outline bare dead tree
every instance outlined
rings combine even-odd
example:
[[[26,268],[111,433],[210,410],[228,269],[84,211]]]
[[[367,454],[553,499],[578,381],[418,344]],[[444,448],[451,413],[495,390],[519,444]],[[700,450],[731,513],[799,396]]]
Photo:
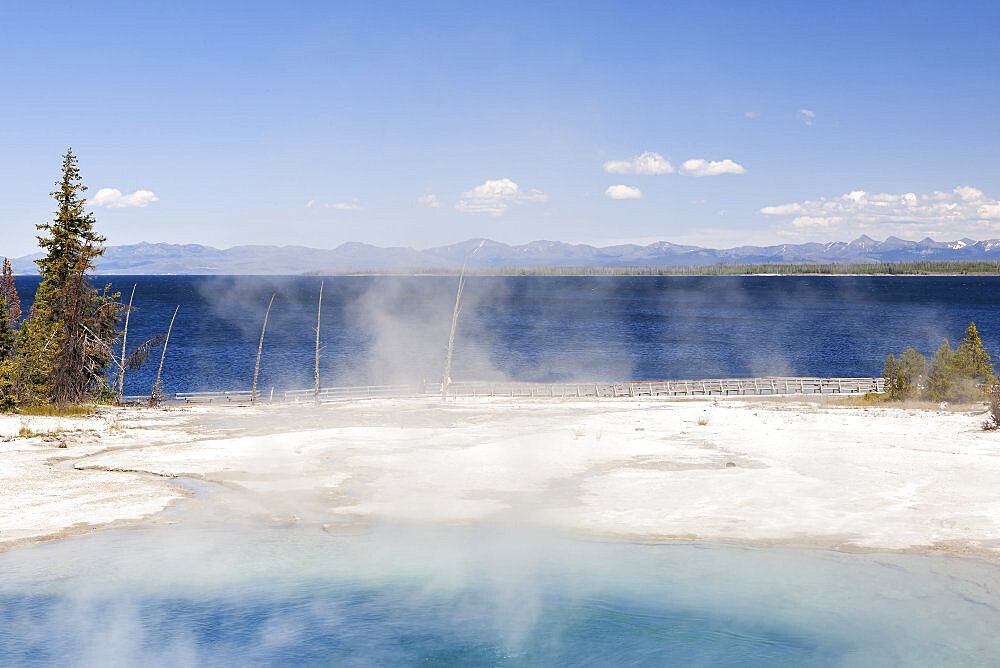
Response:
[[[123,396],[125,368],[127,344],[129,327],[130,316],[137,284],[134,284],[131,291],[130,298],[125,313],[125,318],[121,348],[121,360],[119,366],[116,382],[116,402],[121,404]]]
[[[453,357],[455,335],[458,321],[461,309],[461,298],[464,287],[465,266],[459,278],[450,330],[442,380],[441,395],[443,399],[447,398],[448,390],[451,380],[451,369]]]
[[[314,396],[316,401],[319,402],[320,384],[320,343],[321,321],[321,313],[323,298],[323,293],[325,281],[321,281],[317,311],[317,322],[315,330],[316,331],[315,350],[314,385]]]
[[[465,276],[469,261],[473,255],[481,249],[486,241],[481,241],[478,247],[468,255],[463,265],[460,273],[450,330],[447,350],[442,380],[441,395],[443,399],[447,398],[449,385],[451,384],[451,368],[452,364],[455,338],[459,317],[461,310],[461,299],[464,288]]]
[[[1000,429],[1000,380],[991,387],[989,395],[989,413],[990,419],[985,422],[983,426],[985,430],[994,431]]]
[[[252,382],[251,395],[251,403],[255,402],[257,397],[257,387],[264,340],[271,308],[276,296],[275,292],[270,299],[268,306],[265,313],[256,358]]]
[[[149,401],[150,406],[157,406],[162,399],[162,387],[161,382],[166,354],[173,326],[179,309],[179,304],[175,309],[169,325],[161,354],[159,366]]]

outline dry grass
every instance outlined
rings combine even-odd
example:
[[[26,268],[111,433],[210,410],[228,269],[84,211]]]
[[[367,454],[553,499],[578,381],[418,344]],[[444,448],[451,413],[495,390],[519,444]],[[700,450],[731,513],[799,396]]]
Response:
[[[95,414],[95,406],[88,404],[72,405],[62,406],[47,404],[41,404],[39,405],[27,405],[19,406],[17,413],[27,416],[52,417],[88,417]]]
[[[887,394],[881,393],[867,393],[862,395],[851,395],[834,398],[830,403],[837,406],[860,407],[869,407],[875,405],[892,405]],[[902,406],[903,404],[897,404]]]

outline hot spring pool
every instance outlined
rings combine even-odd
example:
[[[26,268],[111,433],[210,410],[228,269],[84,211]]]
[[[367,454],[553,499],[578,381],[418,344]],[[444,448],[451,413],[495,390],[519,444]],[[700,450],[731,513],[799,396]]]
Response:
[[[316,525],[277,526],[216,520],[202,523],[109,531],[0,553],[0,661],[12,665],[227,665],[313,663],[337,665],[728,665],[996,665],[1000,660],[1000,567],[972,560],[922,555],[849,555],[819,550],[788,550],[693,544],[635,544],[589,541],[502,528],[434,528],[403,526],[334,530]]]

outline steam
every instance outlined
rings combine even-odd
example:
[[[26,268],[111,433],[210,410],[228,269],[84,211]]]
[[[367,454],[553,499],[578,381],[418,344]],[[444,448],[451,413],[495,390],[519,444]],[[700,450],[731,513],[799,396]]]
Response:
[[[187,523],[167,528],[112,532],[0,555],[0,650],[9,661],[71,662],[77,665],[224,665],[237,659],[242,663],[433,663],[449,656],[463,663],[629,663],[648,660],[663,664],[722,663],[753,656],[766,663],[838,662],[961,665],[999,650],[994,617],[983,591],[996,586],[996,574],[990,565],[942,557],[903,555],[841,555],[824,552],[685,545],[644,545],[586,542],[507,529],[437,529],[394,525],[337,536],[309,528]],[[934,601],[935,615],[926,615],[927,601]]]

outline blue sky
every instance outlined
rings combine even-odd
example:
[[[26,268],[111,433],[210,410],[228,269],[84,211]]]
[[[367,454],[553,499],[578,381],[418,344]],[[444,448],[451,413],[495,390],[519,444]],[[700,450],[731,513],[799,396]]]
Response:
[[[335,246],[346,241],[426,247],[482,236],[511,243],[542,239],[597,243],[664,240],[715,246],[849,239],[859,235],[950,238],[1000,238],[1000,39],[1000,3],[751,3],[739,2],[395,3],[388,2],[38,3],[3,7],[0,47],[0,202],[2,255],[20,255],[34,250],[34,225],[51,217],[50,189],[66,146],[76,150],[100,228],[112,244],[152,241],[204,243],[224,247],[247,243]]]

